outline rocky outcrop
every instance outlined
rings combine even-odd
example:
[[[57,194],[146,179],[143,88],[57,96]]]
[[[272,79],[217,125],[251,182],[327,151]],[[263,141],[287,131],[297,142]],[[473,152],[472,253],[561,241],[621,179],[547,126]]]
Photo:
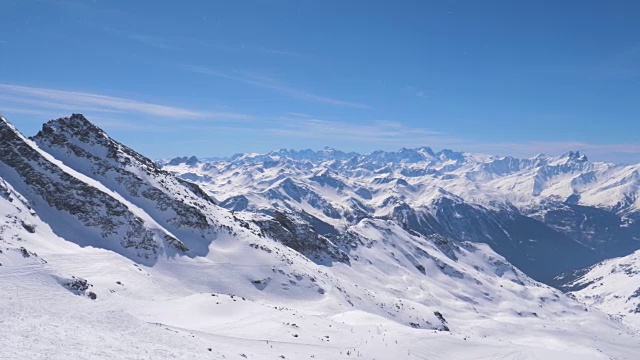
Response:
[[[88,233],[98,233],[102,239],[102,247],[119,250],[129,256],[155,259],[163,248],[163,241],[156,232],[145,227],[145,221],[131,211],[125,204],[104,191],[80,179],[72,172],[61,167],[35,147],[10,124],[3,117],[0,121],[0,176],[10,183],[23,194],[42,216],[46,217],[53,230],[64,234],[71,240],[83,245],[89,245],[84,238]],[[178,239],[171,239],[170,243],[178,250],[184,250],[184,245]],[[71,224],[79,224],[84,231],[70,230]],[[47,207],[55,210],[55,214],[46,210]]]
[[[264,234],[302,254],[314,262],[326,264],[336,261],[345,263],[349,263],[349,256],[335,244],[326,237],[317,233],[311,225],[292,213],[286,213],[279,211],[275,211],[273,218],[256,221],[257,225],[261,228]]]
[[[202,238],[212,240],[215,236],[216,228],[209,216],[206,208],[215,207],[213,200],[195,184],[175,177],[171,174],[157,167],[154,162],[126,146],[109,137],[106,133],[79,114],[74,114],[70,117],[49,121],[32,139],[39,147],[58,158],[68,166],[93,178],[147,212],[161,226],[188,242],[190,248],[194,247],[194,242],[202,242]]]

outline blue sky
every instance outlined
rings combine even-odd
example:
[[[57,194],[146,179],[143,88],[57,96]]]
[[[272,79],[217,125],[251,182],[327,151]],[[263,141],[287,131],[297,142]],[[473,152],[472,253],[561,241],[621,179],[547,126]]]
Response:
[[[640,162],[640,2],[634,1],[283,1],[181,1],[151,1],[1,0],[0,8],[3,24],[0,34],[0,112],[28,135],[33,135],[44,121],[80,111],[119,140],[152,158],[182,155],[221,156],[241,152],[263,152],[284,147],[318,149],[325,146],[364,152],[422,146],[526,157],[541,153],[555,155],[570,150],[581,150],[595,160]]]

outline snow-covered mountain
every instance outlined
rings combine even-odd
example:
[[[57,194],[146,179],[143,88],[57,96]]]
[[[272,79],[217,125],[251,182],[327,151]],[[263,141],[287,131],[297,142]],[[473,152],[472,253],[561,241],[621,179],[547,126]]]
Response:
[[[640,327],[640,250],[628,256],[606,260],[591,267],[577,272],[565,275],[564,284],[564,289],[569,291],[581,301],[616,316],[633,325]]]
[[[450,150],[435,152],[426,147],[388,152],[379,151],[368,154],[347,153],[332,149],[295,151],[285,149],[265,154],[239,154],[225,160],[199,161],[193,157],[176,158],[162,163],[163,168],[199,185],[228,209],[271,214],[277,210],[294,211],[304,218],[319,232],[325,234],[339,233],[364,219],[389,219],[400,223],[405,229],[427,236],[435,234],[461,241],[484,242],[532,277],[545,282],[567,270],[585,267],[607,258],[629,254],[640,247],[640,164],[626,166],[588,161],[586,157],[574,151],[558,157],[537,156],[530,159],[521,159],[455,152]]]
[[[152,161],[115,140],[79,114],[46,123],[37,135],[27,139],[5,119],[0,117],[0,331],[0,359],[122,358],[267,359],[342,359],[506,358],[633,359],[638,341],[638,331],[529,277],[484,243],[459,233],[475,223],[484,232],[506,224],[496,213],[519,214],[510,203],[470,204],[445,189],[432,191],[432,202],[421,198],[428,190],[405,191],[418,184],[382,173],[356,167],[348,177],[329,165],[319,171],[308,156],[328,156],[319,163],[349,162],[355,155],[332,152],[310,154],[294,153],[285,159],[254,162],[260,156],[241,156],[233,160],[248,159],[245,165],[198,162],[186,157],[163,170]],[[411,211],[395,210],[410,198],[430,204],[439,201],[449,205],[452,224],[424,209],[414,220],[442,231],[416,230]],[[291,177],[281,161],[311,176]],[[395,198],[385,206],[382,192],[395,189]],[[633,211],[617,209],[615,215],[631,219]],[[232,198],[240,206],[232,212],[216,204],[228,206]],[[168,170],[193,169],[179,178]],[[263,187],[264,191],[243,193],[239,190]],[[224,182],[228,193],[211,188]],[[282,171],[270,180],[265,173]],[[354,201],[340,207],[347,195]],[[367,177],[377,185],[365,187]],[[487,219],[473,218],[483,212]],[[401,165],[407,161],[389,158]]]

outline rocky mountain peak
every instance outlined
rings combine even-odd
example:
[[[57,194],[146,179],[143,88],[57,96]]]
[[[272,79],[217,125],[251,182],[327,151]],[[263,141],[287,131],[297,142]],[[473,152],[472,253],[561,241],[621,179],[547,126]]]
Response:
[[[56,148],[85,158],[89,157],[98,158],[106,157],[115,160],[120,163],[125,164],[136,162],[148,170],[156,173],[161,171],[153,161],[124,145],[109,137],[104,130],[94,124],[81,114],[72,114],[71,116],[52,120],[43,125],[42,130],[31,138],[40,146],[50,149]]]
[[[572,161],[580,163],[587,162],[588,160],[587,156],[583,154],[582,153],[581,155],[579,151],[570,151],[565,154],[562,156],[568,159],[570,161]]]
[[[126,256],[154,261],[162,250],[165,242],[181,251],[187,250],[183,243],[167,234],[153,230],[145,226],[145,221],[129,208],[129,204],[121,198],[114,196],[103,186],[96,183],[87,182],[85,176],[54,161],[51,156],[30,142],[7,121],[3,120],[0,124],[0,175],[15,188],[30,196],[29,200],[37,211],[42,211],[41,215],[56,233],[66,236],[71,240],[81,245],[98,246],[114,250]],[[94,238],[93,242],[88,242],[87,238]]]
[[[68,117],[51,120],[43,125],[42,130],[35,137],[50,135],[54,133],[63,133],[78,137],[84,142],[100,139],[104,139],[108,138],[105,132],[87,119],[84,115],[75,113]]]
[[[456,161],[460,160],[464,160],[464,158],[465,158],[463,153],[454,151],[449,149],[444,149],[435,154],[435,155],[444,160],[456,160]]]
[[[199,163],[199,159],[195,156],[186,157],[188,156],[183,156],[181,157],[176,157],[170,160],[167,164],[167,165],[172,166],[180,165],[181,164],[185,164],[190,166],[195,165]]]

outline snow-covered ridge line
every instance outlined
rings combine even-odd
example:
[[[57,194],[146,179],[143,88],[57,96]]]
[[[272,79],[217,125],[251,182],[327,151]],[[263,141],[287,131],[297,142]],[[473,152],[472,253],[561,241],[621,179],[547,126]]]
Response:
[[[320,159],[329,160],[349,160],[354,158],[368,158],[385,157],[389,159],[398,159],[412,161],[433,158],[459,158],[463,157],[486,161],[496,160],[542,162],[552,162],[559,159],[570,158],[579,161],[588,161],[587,156],[579,151],[569,151],[561,155],[551,156],[540,154],[527,158],[522,158],[505,155],[495,155],[467,152],[460,152],[449,149],[443,149],[435,152],[431,147],[404,148],[394,151],[388,151],[378,150],[367,153],[353,152],[345,152],[328,146],[320,150],[305,149],[301,150],[284,148],[263,153],[237,153],[231,156],[207,157],[199,159],[193,155],[156,160],[159,164],[167,164],[173,161],[173,165],[188,162],[194,163],[198,161],[207,162],[231,162],[241,160],[263,161],[267,159],[276,160],[283,159],[316,161]],[[614,165],[625,165],[612,163],[598,162]]]
[[[70,117],[48,121],[32,139],[39,147],[59,160],[66,166],[91,178],[142,210],[173,238],[180,238],[187,246],[191,255],[207,253],[206,238],[209,242],[215,238],[218,226],[215,214],[221,210],[197,185],[178,178],[160,169],[149,159],[111,138],[80,114],[74,114]]]
[[[62,169],[63,171],[79,180],[88,184],[108,195],[114,198],[123,204],[133,213],[144,221],[147,228],[159,231],[163,233],[168,234],[174,237],[171,232],[161,226],[147,213],[142,209],[129,201],[118,193],[108,188],[100,182],[73,169],[67,166],[61,161],[57,159],[52,155],[46,152],[41,150],[35,142],[27,138],[23,137],[28,144],[35,150],[39,152],[42,157]]]
[[[320,172],[330,171],[338,175],[364,180],[372,178],[399,178],[410,184],[433,183],[455,194],[487,205],[497,201],[512,203],[522,207],[534,202],[549,198],[572,201],[589,206],[597,206],[620,212],[638,210],[637,192],[640,181],[640,164],[622,165],[600,162],[589,162],[586,156],[576,152],[569,152],[560,156],[550,157],[539,155],[528,159],[457,152],[445,150],[435,153],[429,148],[403,149],[396,152],[375,151],[369,154],[347,153],[332,148],[319,151],[305,150],[300,151],[284,149],[263,154],[237,154],[226,160],[199,161],[193,156],[160,161],[168,170],[174,167],[196,167],[206,163],[205,169],[222,171],[227,168],[247,168],[261,166],[281,166],[294,175],[301,172],[308,176],[311,169]],[[480,195],[488,190],[486,196]],[[484,191],[475,191],[480,187]]]
[[[264,154],[238,154],[227,160],[201,161],[194,157],[181,157],[162,162],[163,168],[199,185],[230,210],[269,213],[276,209],[294,211],[309,219],[320,233],[342,231],[365,218],[381,218],[392,219],[415,231],[425,234],[435,233],[460,240],[486,242],[520,268],[538,279],[548,281],[561,272],[590,265],[608,257],[626,255],[640,247],[633,239],[640,237],[640,165],[619,165],[589,161],[585,155],[575,151],[554,157],[540,155],[527,159],[457,152],[449,150],[435,152],[428,147],[391,152],[377,151],[365,155],[329,149],[319,151],[282,149]]]

